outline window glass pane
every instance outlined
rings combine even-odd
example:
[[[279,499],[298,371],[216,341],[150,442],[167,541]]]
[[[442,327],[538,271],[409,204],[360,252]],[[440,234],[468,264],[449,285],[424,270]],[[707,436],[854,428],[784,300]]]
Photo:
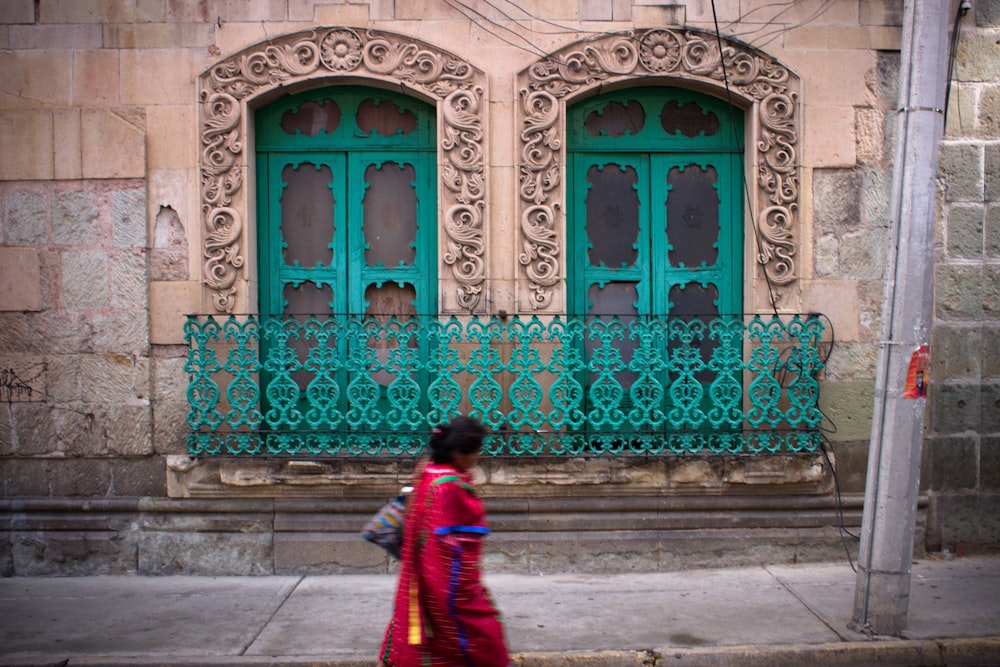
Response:
[[[695,374],[695,379],[702,383],[710,383],[716,375],[707,368],[717,343],[708,336],[708,325],[711,318],[718,314],[716,303],[718,299],[718,288],[710,283],[706,288],[697,283],[692,282],[682,286],[672,286],[669,293],[671,308],[670,316],[689,321],[693,319],[702,319],[706,325],[701,331],[703,337],[691,342],[692,347],[698,350],[699,355],[706,368]],[[682,344],[681,340],[673,339],[668,344],[668,356],[673,357]]]
[[[414,303],[416,299],[416,292],[414,286],[406,283],[401,286],[397,283],[387,283],[378,286],[373,284],[366,289],[365,296],[367,304],[366,315],[377,317],[382,321],[386,321],[389,317],[406,318],[416,314]]]
[[[588,315],[600,315],[603,322],[607,322],[617,315],[627,328],[637,315],[637,282],[612,282],[605,284],[603,288],[598,285],[591,285],[588,292],[588,299],[591,305]],[[621,360],[626,366],[631,362],[635,349],[639,346],[639,341],[630,339],[627,329],[622,338],[613,340],[610,346],[619,352]],[[599,362],[604,356],[597,354],[603,343],[598,339],[591,339],[585,340],[585,348],[588,359],[593,359]],[[626,389],[635,381],[636,373],[629,371],[620,371],[614,374],[617,381]],[[593,382],[597,376],[592,373],[589,380]]]
[[[384,283],[381,287],[372,284],[366,289],[365,298],[368,303],[366,313],[384,323],[394,316],[401,322],[405,322],[416,313],[415,307],[416,293],[414,286],[409,284]],[[390,351],[399,348],[399,339],[388,340],[384,337],[377,340],[369,340],[368,345],[373,350],[383,369],[373,374],[372,377],[379,385],[388,386],[396,376],[391,369],[384,368],[389,360]],[[408,347],[416,349],[418,342],[414,335],[408,342]]]
[[[290,135],[294,135],[298,132],[306,136],[314,136],[324,131],[328,134],[333,133],[340,124],[341,114],[339,107],[335,102],[329,99],[324,99],[318,103],[314,101],[305,102],[297,108],[286,111],[282,116],[280,125],[283,131]]]
[[[707,136],[711,136],[717,133],[720,128],[719,120],[713,112],[706,112],[697,104],[693,102],[681,104],[676,101],[670,101],[663,106],[660,116],[661,127],[670,135],[681,134],[688,137],[696,137],[703,133]]]
[[[637,260],[637,245],[639,234],[639,198],[635,187],[638,180],[635,169],[610,163],[601,168],[592,165],[587,172],[589,189],[586,200],[586,232],[589,245],[589,260],[591,265],[618,268],[624,266],[634,266]]]
[[[287,246],[283,251],[285,264],[290,265],[297,263],[304,267],[315,267],[319,262],[329,266],[332,262],[332,252],[330,248],[334,233],[334,208],[335,202],[331,188],[333,177],[330,167],[304,162],[297,166],[289,165],[283,169],[282,178],[285,185],[281,198],[281,238]]]
[[[690,282],[683,286],[676,285],[671,287],[669,293],[669,299],[672,305],[670,316],[689,318],[693,316],[705,316],[712,317],[718,314],[716,303],[718,299],[718,288],[709,282],[706,288],[695,282]]]
[[[616,315],[624,319],[630,319],[637,314],[637,282],[610,282],[605,284],[603,288],[596,284],[589,287],[588,300],[591,304],[588,314],[605,316],[609,317]]]
[[[404,135],[412,133],[417,125],[417,118],[412,112],[402,110],[393,102],[384,100],[377,102],[372,99],[366,99],[359,106],[356,119],[358,127],[364,132],[369,133],[373,131],[384,137],[393,135],[398,132]]]
[[[285,285],[283,296],[287,303],[285,310],[286,314],[294,315],[294,319],[301,324],[311,315],[322,316],[330,311],[330,304],[333,298],[332,289],[328,286],[318,286],[313,283],[308,282],[300,284],[297,288],[291,285]],[[309,357],[309,349],[316,346],[315,340],[307,340],[301,336],[297,338],[289,338],[287,345],[294,351],[299,364],[305,364]],[[298,386],[304,392],[314,377],[314,373],[304,368],[297,370],[291,376]]]
[[[671,245],[669,255],[671,265],[675,267],[697,268],[704,264],[711,267],[718,261],[719,219],[719,197],[716,188],[718,179],[716,170],[710,166],[706,170],[692,163],[682,169],[673,167],[667,175],[668,195],[666,203],[667,229],[668,240]]]
[[[645,122],[645,110],[637,100],[629,100],[623,104],[616,102],[610,102],[602,108],[594,111],[589,114],[585,122],[585,126],[591,135],[617,137],[627,134],[635,136],[643,129]]]
[[[414,182],[416,177],[413,165],[400,165],[389,161],[379,165],[370,165],[365,172],[366,191],[363,202],[364,214],[364,236],[368,247],[365,251],[366,265],[373,266],[397,267],[401,264],[412,265],[415,258],[415,245],[417,230],[417,198]]]
[[[317,285],[311,282],[305,282],[296,287],[289,283],[284,286],[283,296],[286,302],[285,313],[295,315],[322,315],[330,312],[333,295],[332,288],[327,285]]]

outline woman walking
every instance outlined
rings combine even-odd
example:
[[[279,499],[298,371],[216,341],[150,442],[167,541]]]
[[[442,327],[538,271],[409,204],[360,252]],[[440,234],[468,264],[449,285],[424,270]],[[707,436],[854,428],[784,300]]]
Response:
[[[393,616],[387,629],[380,654],[381,664],[387,667],[507,667],[510,663],[499,616],[481,579],[480,567],[481,541],[489,532],[482,503],[472,486],[470,470],[478,459],[485,434],[485,428],[473,418],[461,417],[433,431],[430,440],[431,459],[418,474],[417,484],[407,503],[401,564]]]

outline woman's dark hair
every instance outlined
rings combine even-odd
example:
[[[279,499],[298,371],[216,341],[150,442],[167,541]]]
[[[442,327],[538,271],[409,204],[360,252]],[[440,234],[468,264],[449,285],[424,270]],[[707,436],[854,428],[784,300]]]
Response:
[[[475,419],[465,416],[456,418],[448,424],[444,424],[434,429],[429,440],[432,461],[437,464],[450,464],[456,454],[470,454],[478,452],[481,448],[486,431],[485,427]]]

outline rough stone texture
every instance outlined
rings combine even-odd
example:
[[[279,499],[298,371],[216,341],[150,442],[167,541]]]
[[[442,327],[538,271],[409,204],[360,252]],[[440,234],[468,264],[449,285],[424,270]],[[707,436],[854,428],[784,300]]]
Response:
[[[972,137],[976,136],[976,127],[977,111],[976,102],[977,92],[972,86],[964,85],[958,82],[953,82],[950,90],[945,129],[945,138],[950,139]]]
[[[849,279],[863,279],[883,276],[885,268],[886,255],[889,235],[887,230],[875,229],[866,229],[844,234],[840,240],[838,277]]]
[[[14,313],[0,312],[0,348],[7,354],[31,353],[35,350],[32,345],[33,339],[29,332],[30,330],[28,317],[21,313]]]
[[[108,280],[108,254],[99,250],[69,250],[62,253],[62,288],[63,304],[69,309],[84,309],[104,307],[112,300]]]
[[[111,196],[111,207],[113,231],[113,243],[115,248],[146,248],[146,194],[144,188],[136,187],[130,187],[112,191]]]
[[[982,328],[983,348],[983,376],[986,378],[1000,378],[1000,324],[996,323],[984,323]]]
[[[874,377],[878,351],[877,346],[871,343],[840,343],[834,345],[823,372],[823,379],[832,382],[841,382],[862,381]]]
[[[386,573],[389,569],[388,558],[384,551],[358,538],[357,533],[335,534],[328,532],[287,532],[274,531],[274,574],[289,575],[352,573]]]
[[[44,459],[16,458],[0,459],[0,487],[3,491],[3,497],[45,497],[50,495],[48,461]]]
[[[975,7],[975,20],[977,26],[987,27],[1000,25],[1000,3],[996,0],[979,0],[974,3]]]
[[[68,575],[113,575],[136,574],[136,553],[137,549],[135,537],[127,531],[109,530],[105,531],[33,531],[15,532],[12,537],[12,557],[15,570],[19,576]]]
[[[81,379],[85,394],[96,400],[108,403],[133,402],[137,399],[148,398],[148,376],[144,377],[144,370],[148,371],[148,364],[127,355],[116,354],[88,355],[81,359]]]
[[[997,138],[1000,134],[1000,86],[987,86],[981,91],[979,99],[977,135],[988,140]],[[1000,58],[1000,47],[996,53]]]
[[[972,546],[994,544],[1000,536],[1000,494],[981,494],[977,495],[967,494],[947,494],[936,498],[936,512],[941,524],[941,546],[950,548],[954,552],[959,545]]]
[[[983,315],[988,319],[993,320],[1000,319],[1000,265],[988,264],[983,267]]]
[[[1000,491],[1000,435],[982,437],[980,445],[980,488],[985,491]]]
[[[985,228],[985,252],[986,258],[995,260],[1000,259],[1000,206],[992,206],[987,209]],[[1000,164],[997,168],[1000,169]]]
[[[997,43],[1000,38],[1000,33],[996,30],[978,30],[976,31],[967,31],[959,42],[955,64],[955,78],[962,81],[995,82],[1000,80],[1000,47]]]
[[[66,458],[68,459],[49,459],[50,494],[54,496],[81,497],[103,497],[109,494],[110,486],[110,460],[104,459]]]
[[[979,325],[963,326],[940,324],[933,331],[932,377],[938,381],[959,380],[978,381],[982,374],[983,352],[983,331]]]
[[[947,254],[952,258],[961,258],[974,259],[983,257],[984,208],[975,204],[974,206],[952,206],[949,210],[947,222]]]
[[[968,432],[977,432],[980,425],[980,383],[958,383],[934,382],[930,388],[933,431],[938,434],[958,434]]]
[[[818,235],[831,233],[839,236],[860,226],[861,220],[861,187],[864,179],[854,170],[815,170],[813,178],[813,219]]]
[[[48,241],[49,229],[49,206],[47,194],[33,190],[23,190],[19,189],[12,192],[3,192],[5,213],[3,223],[6,241],[12,245],[25,246],[42,245]]]
[[[12,248],[0,247],[0,311],[40,311],[42,302],[41,291],[41,267],[39,253],[33,248]]]
[[[858,110],[856,117],[856,130],[857,137],[856,156],[859,164],[870,164],[880,162],[885,156],[885,129],[886,116],[883,110],[866,108]]]
[[[237,532],[181,532],[143,531],[139,538],[138,573],[144,575],[171,575],[178,574],[212,576],[228,575],[262,575],[272,573],[272,538],[270,532],[241,533]]]
[[[15,451],[18,455],[25,456],[50,455],[62,451],[56,416],[52,407],[48,405],[29,403],[10,404],[10,409],[16,440]]]
[[[11,412],[13,404],[7,403],[5,404],[0,404],[0,457],[11,456],[14,452],[15,434],[13,416]],[[0,484],[0,496],[3,496],[2,491],[2,484]],[[1,457],[0,461],[4,460]]]
[[[976,144],[942,142],[939,158],[938,171],[945,181],[947,201],[982,201],[984,189],[983,164],[983,146]]]
[[[90,188],[84,189],[63,189],[54,191],[52,209],[52,241],[58,245],[88,246],[97,243],[101,235],[98,204],[94,190]]]
[[[112,254],[110,258],[110,272],[112,304],[119,308],[145,308],[148,304],[148,281],[145,252],[139,251],[133,252],[125,251],[120,251]]]
[[[855,441],[853,442],[833,442],[831,446],[837,475],[835,479],[841,494],[863,494],[865,490],[869,449],[869,441]]]
[[[111,463],[112,494],[116,496],[127,496],[140,497],[144,496],[159,497],[166,497],[166,476],[164,459],[160,456],[147,456],[149,457],[117,459]]]
[[[891,221],[890,217],[889,204],[891,185],[891,174],[887,174],[883,171],[878,169],[872,169],[865,172],[863,186],[863,220],[865,224],[875,227],[889,227]]]
[[[871,434],[872,407],[874,403],[874,382],[870,381],[842,382],[826,384],[820,396],[819,405],[828,421],[835,426],[835,433],[829,434],[832,441],[852,441],[867,440]]]
[[[97,434],[96,442],[97,452],[103,455],[132,457],[133,456],[152,454],[152,419],[150,407],[146,405],[111,404],[94,407],[94,417]]]
[[[93,341],[94,352],[123,354],[138,357],[148,355],[149,347],[149,336],[148,315],[144,310],[118,310],[105,313],[97,313],[92,317],[94,330]],[[145,291],[145,284],[141,287]]]
[[[943,320],[977,320],[982,316],[983,310],[983,266],[944,265],[937,267],[935,277],[935,294],[936,316]]]
[[[78,354],[92,351],[93,329],[92,321],[78,311],[50,310],[31,315],[27,318],[28,330],[23,339],[31,344],[27,351],[51,354]]]
[[[980,431],[984,434],[990,433],[995,434],[1000,433],[1000,380],[982,382],[980,395],[981,399],[980,411],[981,419]]]
[[[989,201],[996,202],[1000,201],[1000,143],[992,143],[984,147],[984,167],[985,189],[985,199]]]
[[[153,439],[155,450],[158,454],[183,454],[187,452],[186,438],[191,429],[186,420],[191,409],[186,402],[179,402],[157,401],[154,408],[154,428]]]
[[[978,487],[978,438],[973,436],[963,437],[931,437],[926,440],[927,458],[930,469],[930,489],[936,491],[974,490]]]

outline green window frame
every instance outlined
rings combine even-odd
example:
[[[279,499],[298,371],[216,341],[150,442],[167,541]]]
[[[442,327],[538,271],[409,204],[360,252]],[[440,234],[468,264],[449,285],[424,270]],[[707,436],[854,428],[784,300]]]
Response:
[[[625,89],[589,98],[567,108],[567,312],[607,320],[614,316],[626,321],[647,315],[677,323],[723,315],[740,315],[743,303],[743,161],[742,112],[713,97],[693,91],[662,87]],[[656,375],[664,387],[670,385],[671,350],[682,344],[682,325],[673,325],[660,339],[663,370]],[[624,339],[615,343],[625,367],[646,343]],[[582,352],[585,357],[608,353],[607,343],[587,342]],[[636,375],[622,369],[614,378],[627,390]],[[712,341],[701,341],[702,358],[711,358]],[[584,380],[590,386],[608,379],[591,375]],[[703,410],[710,410],[707,386]],[[599,419],[593,428],[602,431]]]
[[[256,113],[257,223],[258,295],[262,329],[260,351],[262,382],[276,393],[261,396],[264,412],[279,404],[285,410],[320,414],[310,425],[320,430],[336,430],[337,425],[325,421],[316,407],[332,395],[342,413],[352,404],[352,392],[378,392],[380,406],[388,409],[391,374],[363,369],[349,359],[377,358],[383,367],[393,346],[405,345],[425,360],[430,353],[425,337],[373,340],[365,336],[364,318],[406,318],[437,313],[437,149],[434,107],[417,99],[387,90],[357,86],[335,86],[293,94],[267,105]],[[305,328],[319,332],[319,337],[289,336],[282,320],[296,319],[301,326],[310,317],[316,321]],[[335,355],[315,354],[317,345],[327,345]],[[299,399],[291,401],[279,392],[297,393]],[[341,322],[334,332],[324,322]]]

